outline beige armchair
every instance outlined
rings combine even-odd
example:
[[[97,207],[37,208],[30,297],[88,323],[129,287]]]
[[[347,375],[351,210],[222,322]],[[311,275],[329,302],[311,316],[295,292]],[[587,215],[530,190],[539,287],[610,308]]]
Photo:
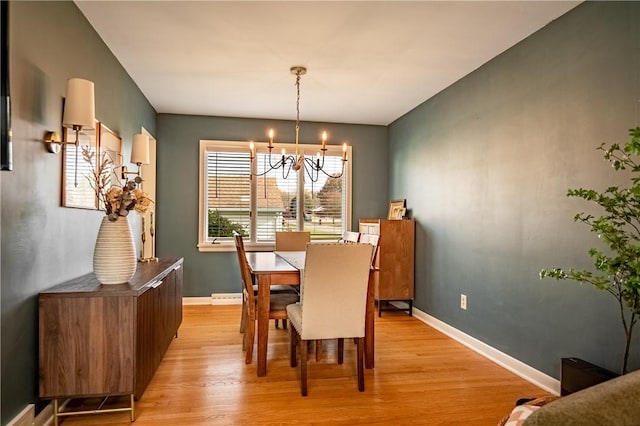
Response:
[[[358,379],[358,389],[364,392],[364,343],[367,290],[373,246],[369,244],[310,244],[307,249],[300,303],[292,304],[286,308],[290,324],[290,366],[297,367],[296,347],[300,350],[300,367],[301,395],[307,396],[307,342],[315,340],[338,339],[338,364],[343,362],[344,338],[355,338],[357,347],[356,356]]]

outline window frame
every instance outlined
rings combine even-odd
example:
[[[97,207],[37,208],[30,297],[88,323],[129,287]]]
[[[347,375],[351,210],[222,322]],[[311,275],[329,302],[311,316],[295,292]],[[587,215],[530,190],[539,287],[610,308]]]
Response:
[[[228,151],[249,153],[248,143],[244,142],[220,140],[213,140],[201,139],[199,146],[199,175],[198,190],[199,194],[197,247],[200,252],[228,252],[237,250],[233,241],[225,241],[213,243],[208,239],[206,219],[208,215],[207,184],[207,152],[212,151]],[[265,251],[274,250],[276,241],[262,242],[253,241],[257,219],[256,196],[257,192],[257,179],[251,179],[251,185],[250,194],[251,198],[250,217],[252,240],[245,239],[245,250],[250,251]],[[345,208],[343,224],[343,230],[351,230],[352,212],[352,173],[353,163],[352,146],[347,146],[347,160],[343,176],[345,196]],[[326,155],[341,156],[343,151],[342,145],[326,145]],[[289,153],[295,152],[295,143],[277,143],[276,152],[284,148]],[[253,142],[257,153],[268,153],[267,142]],[[297,200],[304,201],[304,187],[303,180],[299,179]],[[304,152],[306,147],[316,149],[316,145],[302,144],[298,146]],[[302,215],[298,215],[297,225],[299,229]],[[291,169],[291,173],[305,173],[303,168],[297,172]],[[252,172],[255,172],[256,164],[252,164]]]

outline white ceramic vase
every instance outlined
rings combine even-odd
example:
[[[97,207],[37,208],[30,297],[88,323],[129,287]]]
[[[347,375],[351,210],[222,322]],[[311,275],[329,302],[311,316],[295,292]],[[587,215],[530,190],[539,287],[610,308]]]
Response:
[[[127,283],[133,276],[136,270],[137,262],[135,251],[135,246],[132,232],[127,217],[120,217],[115,221],[110,221],[106,215],[103,219],[97,236],[93,260],[93,268],[97,278],[102,284],[118,284]]]

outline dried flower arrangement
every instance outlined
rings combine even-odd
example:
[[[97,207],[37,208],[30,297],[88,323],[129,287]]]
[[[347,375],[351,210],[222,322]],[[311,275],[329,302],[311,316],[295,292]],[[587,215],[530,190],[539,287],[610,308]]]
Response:
[[[127,216],[130,210],[134,210],[139,213],[145,213],[153,201],[149,198],[148,194],[137,187],[143,180],[138,176],[133,180],[127,181],[124,185],[120,186],[120,182],[111,183],[114,166],[113,162],[109,157],[106,152],[101,155],[100,162],[93,166],[96,153],[87,146],[82,147],[82,153],[84,160],[91,165],[92,176],[87,176],[100,202],[101,208],[104,208],[110,221],[115,221],[121,216]]]

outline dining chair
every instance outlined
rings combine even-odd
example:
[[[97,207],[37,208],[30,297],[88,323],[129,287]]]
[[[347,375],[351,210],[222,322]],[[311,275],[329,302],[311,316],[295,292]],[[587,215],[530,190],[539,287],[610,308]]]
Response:
[[[345,231],[342,237],[337,241],[340,243],[356,243],[359,241],[360,233],[356,232],[349,231]]]
[[[243,285],[243,304],[241,326],[242,331],[244,331],[243,348],[246,352],[245,361],[246,364],[251,364],[253,357],[253,349],[255,338],[255,329],[257,305],[257,300],[249,265],[245,255],[243,241],[241,235],[238,234],[234,236],[237,249]],[[295,303],[299,300],[298,294],[294,292],[278,292],[270,294],[269,319],[280,319],[286,322],[287,316],[286,306],[290,304]]]
[[[243,237],[237,231],[233,231],[233,234],[242,275],[242,263],[247,261],[246,260]],[[273,294],[283,293],[299,295],[298,291],[295,287],[287,285],[274,285],[270,287],[270,293]],[[246,311],[245,313],[246,303],[243,291],[241,319],[240,326],[240,333],[244,333],[245,327]],[[258,290],[258,286],[254,284],[252,278],[253,293],[256,297]],[[278,329],[278,319],[275,319],[275,325]],[[283,321],[283,328],[286,328],[286,321]]]
[[[362,233],[364,234],[360,234],[359,242],[365,244],[371,244],[374,248],[372,255],[371,262],[371,266],[373,271],[377,266],[377,257],[380,238],[380,235]]]
[[[307,244],[311,239],[310,232],[304,231],[277,231],[275,235],[275,251],[305,251]]]
[[[307,231],[276,231],[275,238],[275,251],[305,251],[308,243],[311,241],[311,233]],[[291,286],[289,288],[299,294],[299,285]],[[282,327],[286,329],[286,322],[284,322]],[[275,322],[277,329],[278,325],[278,319]]]
[[[343,364],[344,338],[356,338],[356,357],[358,381],[358,389],[364,392],[364,352],[365,318],[368,282],[373,248],[370,244],[347,244],[333,243],[309,245],[307,249],[300,302],[286,307],[290,325],[290,367],[297,367],[297,348],[300,354],[300,379],[302,396],[307,396],[307,342],[317,340],[338,339],[338,363]]]
[[[380,270],[377,258],[380,236],[374,234],[361,233],[359,236],[359,244],[369,244],[373,246],[373,250],[371,260],[370,279],[376,279],[375,274],[377,274]],[[317,341],[315,345],[315,357],[316,361],[320,361],[322,350],[322,341]]]

